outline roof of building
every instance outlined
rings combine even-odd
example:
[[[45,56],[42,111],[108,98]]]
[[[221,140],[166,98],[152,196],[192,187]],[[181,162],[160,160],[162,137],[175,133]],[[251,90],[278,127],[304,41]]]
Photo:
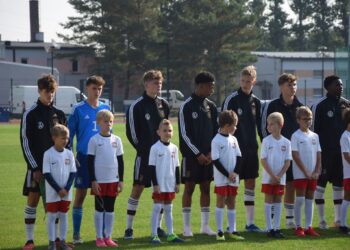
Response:
[[[252,54],[257,56],[260,57],[279,58],[294,59],[318,59],[322,57],[322,52],[320,51],[309,52],[305,51],[291,52],[277,52],[259,51],[253,51]],[[334,58],[334,52],[329,51],[325,51],[324,53],[324,57],[327,58]]]
[[[58,47],[61,49],[88,49],[91,47],[80,45],[67,43],[45,42],[29,42],[11,41],[3,41],[6,47],[11,48],[31,48],[36,49],[41,48],[39,49],[45,48],[49,48],[52,46]]]

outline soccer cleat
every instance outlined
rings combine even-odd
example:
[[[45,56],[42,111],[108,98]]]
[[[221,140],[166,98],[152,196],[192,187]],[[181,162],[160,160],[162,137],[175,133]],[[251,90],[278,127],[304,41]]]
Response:
[[[248,225],[245,226],[245,230],[248,232],[253,232],[260,233],[265,232],[259,228],[259,227],[254,224],[252,224],[248,226]]]
[[[73,244],[82,244],[83,242],[83,241],[78,233],[77,235],[73,235]]]
[[[26,242],[22,249],[25,250],[33,250],[35,247],[33,240],[30,240]]]
[[[350,235],[350,232],[348,227],[346,226],[340,226],[339,229],[340,232],[347,235]]]
[[[339,228],[341,224],[341,222],[339,221],[335,221],[333,224],[333,225],[335,228]]]
[[[63,250],[72,250],[72,247],[69,246],[65,241],[66,240],[61,240],[60,243],[60,249]]]
[[[151,240],[151,243],[154,244],[160,244],[161,242],[158,236],[156,235],[157,236],[153,236]]]
[[[290,222],[286,222],[286,229],[295,229],[296,227],[295,223],[292,221],[288,221]]]
[[[225,241],[225,237],[222,231],[218,231],[217,235],[216,236],[216,240],[219,241]]]
[[[205,234],[211,236],[215,236],[216,234],[208,225],[206,226],[205,226],[200,229],[200,233],[203,234]]]
[[[229,238],[239,241],[246,239],[240,235],[239,232],[233,232],[229,234],[228,233]]]
[[[274,238],[275,236],[275,231],[272,229],[267,231],[267,236],[271,238]]]
[[[124,239],[127,240],[132,240],[133,238],[133,229],[129,228],[125,230]]]
[[[184,228],[183,232],[183,236],[186,237],[193,237],[193,234],[190,228]]]
[[[106,237],[103,239],[106,245],[112,247],[118,247],[118,244],[111,239],[112,238]]]
[[[167,234],[166,233],[162,228],[158,227],[157,229],[157,233],[158,237],[163,238],[167,237]]]
[[[170,242],[177,243],[181,243],[185,241],[179,237],[175,234],[171,234],[167,236],[167,241]]]
[[[326,222],[327,221],[321,221],[318,226],[320,228],[318,229],[323,229],[324,230],[329,228]]]
[[[299,237],[305,237],[305,233],[302,227],[297,227],[295,230],[295,235]]]
[[[306,231],[305,229],[305,234],[308,235],[316,237],[318,237],[321,235],[319,234],[311,227],[309,227]]]
[[[56,245],[55,241],[49,241],[48,250],[56,250],[57,248],[56,249]]]
[[[285,238],[285,237],[279,229],[275,230],[274,231],[274,237],[277,238]]]
[[[100,248],[108,247],[107,246],[105,242],[102,238],[96,238],[96,246]]]

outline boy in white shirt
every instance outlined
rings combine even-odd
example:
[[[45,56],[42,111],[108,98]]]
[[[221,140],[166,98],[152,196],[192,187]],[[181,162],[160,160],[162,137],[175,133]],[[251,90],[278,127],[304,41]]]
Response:
[[[300,128],[292,134],[291,141],[293,164],[293,174],[294,178],[293,183],[296,191],[295,214],[295,219],[296,225],[295,234],[299,237],[305,237],[305,235],[315,236],[319,236],[319,233],[315,232],[312,226],[313,211],[314,193],[316,189],[318,176],[319,176],[321,167],[321,149],[318,135],[309,129],[312,123],[312,112],[307,106],[302,106],[297,109],[296,114],[296,118]],[[301,214],[303,204],[305,203],[305,231],[301,226]]]
[[[220,127],[219,132],[213,139],[211,145],[211,157],[215,167],[214,170],[214,177],[216,198],[216,210],[215,210],[217,229],[217,240],[225,240],[225,237],[223,233],[223,224],[224,208],[226,203],[227,209],[227,213],[229,228],[229,237],[230,237],[236,240],[241,240],[245,239],[236,231],[236,219],[235,200],[239,184],[238,169],[238,159],[241,158],[241,152],[237,140],[233,135],[236,129],[238,118],[236,114],[233,110],[224,110],[219,117],[219,125]]]
[[[262,192],[265,193],[265,215],[267,230],[268,230],[267,237],[284,238],[284,236],[280,230],[280,223],[282,206],[281,205],[282,197],[284,193],[284,188],[286,181],[286,172],[290,166],[290,162],[292,159],[290,141],[281,135],[281,130],[284,123],[284,119],[281,113],[277,112],[272,112],[267,119],[268,126],[267,128],[270,135],[264,138],[261,147],[261,162],[263,166],[262,188]],[[273,205],[275,209],[274,214],[274,227],[272,226],[271,209]]]
[[[160,138],[150,149],[149,164],[153,189],[152,197],[154,202],[151,220],[152,232],[152,236],[151,243],[158,244],[161,242],[158,236],[157,230],[160,212],[163,206],[165,220],[168,231],[167,242],[182,242],[184,241],[173,232],[173,228],[172,207],[173,209],[172,201],[175,197],[175,193],[179,193],[180,177],[178,153],[178,149],[176,145],[170,142],[173,135],[173,128],[169,120],[163,119],[160,124],[157,133]]]
[[[88,144],[88,166],[90,179],[92,184],[91,191],[94,196],[95,194],[95,211],[94,218],[96,233],[96,247],[105,247],[109,246],[116,247],[119,245],[111,239],[113,229],[114,217],[114,206],[117,195],[123,190],[123,177],[124,173],[123,150],[121,139],[117,136],[111,133],[114,117],[112,113],[108,110],[100,110],[96,116],[97,123],[100,128],[100,132],[92,137],[91,138]],[[105,236],[103,238],[103,224]]]
[[[344,194],[344,198],[342,202],[341,211],[341,218],[339,230],[343,233],[349,235],[350,233],[349,227],[346,225],[348,208],[350,204],[350,110],[347,110],[344,115],[344,123],[346,127],[346,129],[343,133],[340,140],[341,150],[342,154],[343,170],[343,178]]]
[[[67,245],[66,238],[68,227],[68,217],[67,213],[72,199],[72,191],[71,187],[75,176],[76,170],[75,162],[73,154],[71,151],[65,148],[69,140],[69,129],[63,125],[57,124],[51,130],[52,139],[54,143],[54,145],[44,153],[43,162],[43,172],[45,179],[45,189],[47,216],[47,227],[49,242],[48,250],[56,250],[55,240],[56,230],[55,224],[56,218],[59,218],[60,224],[60,248],[63,250],[71,250],[72,248]]]

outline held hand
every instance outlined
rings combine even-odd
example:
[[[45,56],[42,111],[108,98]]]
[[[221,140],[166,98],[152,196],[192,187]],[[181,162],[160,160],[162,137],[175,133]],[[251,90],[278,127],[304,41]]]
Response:
[[[311,179],[313,179],[317,180],[319,177],[319,173],[316,171],[311,174]]]
[[[123,190],[124,185],[123,182],[119,182],[118,185],[118,193],[121,193]]]
[[[233,181],[231,182],[235,183],[237,174],[233,172],[232,171],[229,175],[229,177],[228,177],[230,181]]]
[[[39,170],[35,171],[33,173],[33,178],[35,182],[39,183],[42,177],[42,172]]]
[[[306,172],[305,175],[306,179],[308,179],[308,180],[312,179],[312,172],[311,174],[308,172]]]
[[[154,193],[160,194],[160,188],[158,184],[157,186],[155,186],[153,187]]]
[[[276,184],[280,184],[280,182],[281,178],[277,175],[273,175],[273,183]]]
[[[206,156],[207,160],[207,164],[205,165],[208,165],[212,162],[211,153],[210,151]]]
[[[179,193],[180,189],[180,185],[176,185],[175,188],[175,193]]]
[[[100,194],[101,189],[99,185],[96,181],[93,181],[91,187],[93,191],[94,194],[99,196]]]
[[[198,161],[200,165],[207,165],[208,160],[206,156],[204,154],[200,154],[197,158]]]
[[[66,189],[62,188],[59,192],[58,195],[62,198],[66,196],[67,194],[68,196],[68,193]]]

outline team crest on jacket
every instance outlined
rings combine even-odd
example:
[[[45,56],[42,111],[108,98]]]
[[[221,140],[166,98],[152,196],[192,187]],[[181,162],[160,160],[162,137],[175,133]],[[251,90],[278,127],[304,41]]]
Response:
[[[243,112],[241,108],[238,108],[237,110],[237,114],[240,115],[242,115]]]
[[[117,143],[116,142],[112,142],[112,146],[113,148],[117,148]]]
[[[281,151],[284,152],[286,151],[286,146],[284,145],[281,146]]]
[[[65,165],[70,165],[71,162],[69,158],[65,159]]]
[[[332,112],[331,110],[327,112],[327,116],[331,118],[332,117],[334,116],[333,110]]]
[[[198,117],[198,113],[196,112],[192,112],[192,117],[193,119],[197,119]]]
[[[149,113],[146,113],[145,115],[145,119],[147,120],[151,120],[149,119],[151,118]]]
[[[39,121],[37,125],[38,127],[38,129],[43,129],[44,127],[44,123],[41,121]]]

